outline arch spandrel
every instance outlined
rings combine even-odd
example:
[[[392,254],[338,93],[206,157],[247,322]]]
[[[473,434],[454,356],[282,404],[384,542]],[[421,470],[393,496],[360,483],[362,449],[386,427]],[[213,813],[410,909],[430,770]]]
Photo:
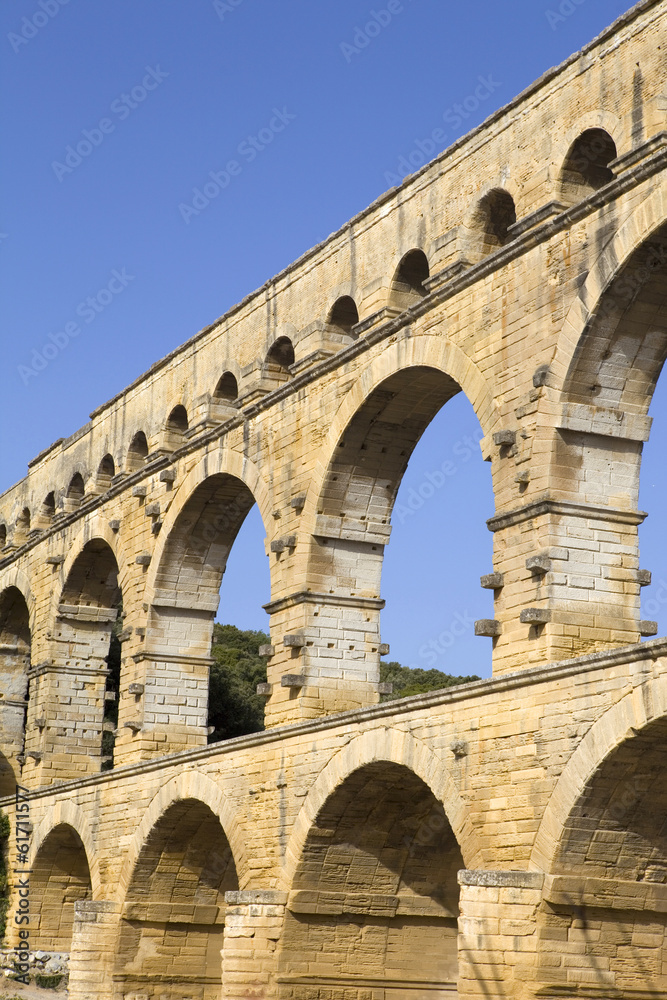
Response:
[[[289,891],[302,856],[305,843],[318,815],[327,801],[343,784],[347,778],[366,765],[381,762],[403,765],[423,781],[443,807],[468,868],[483,868],[482,848],[470,818],[469,811],[459,793],[443,759],[421,741],[407,733],[383,728],[369,731],[353,739],[332,757],[315,780],[294,822],[286,848],[282,876],[284,889]]]
[[[242,819],[225,792],[224,787],[207,776],[192,769],[173,777],[162,786],[145,809],[123,852],[123,857],[116,886],[115,898],[120,903],[125,898],[138,860],[151,832],[172,806],[186,800],[194,800],[206,806],[218,819],[229,844],[240,885],[246,887],[250,877],[247,835]]]
[[[667,676],[654,667],[653,676],[624,697],[597,720],[581,741],[565,766],[550,797],[535,838],[530,865],[532,870],[552,873],[567,823],[583,793],[607,758],[627,740],[653,722],[667,718]]]

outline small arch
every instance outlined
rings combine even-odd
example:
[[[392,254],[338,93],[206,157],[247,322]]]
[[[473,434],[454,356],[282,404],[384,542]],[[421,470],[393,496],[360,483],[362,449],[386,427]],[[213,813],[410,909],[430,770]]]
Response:
[[[494,188],[481,199],[475,211],[472,222],[472,229],[477,246],[472,249],[477,251],[481,258],[505,245],[511,239],[510,228],[516,221],[516,210],[514,201],[510,193],[503,188]]]
[[[222,375],[217,384],[213,394],[213,399],[217,401],[233,401],[237,399],[238,395],[238,385],[236,377],[230,372],[226,371]]]
[[[429,263],[425,253],[420,249],[412,249],[402,257],[397,268],[392,281],[390,303],[402,310],[408,308],[427,294],[424,284],[430,274]]]
[[[111,454],[106,454],[101,461],[97,473],[97,486],[104,490],[108,489],[111,485],[112,480],[115,474],[115,463]]]
[[[187,411],[183,405],[179,404],[170,411],[167,423],[167,430],[174,431],[180,433],[184,433],[188,430],[189,424]]]
[[[31,529],[31,513],[28,507],[24,507],[16,521],[15,530],[15,541],[17,545],[19,545],[26,541]]]
[[[66,495],[66,506],[68,511],[76,510],[80,505],[83,499],[85,491],[85,486],[83,478],[81,474],[77,472],[72,477],[69,484]]]
[[[0,549],[5,547],[7,543],[7,527],[4,523],[0,525]]]
[[[148,445],[146,436],[144,432],[140,430],[133,437],[128,450],[127,461],[127,466],[129,471],[134,471],[142,467],[148,455]]]
[[[581,133],[570,147],[561,172],[561,195],[567,202],[576,202],[613,180],[614,175],[608,164],[618,156],[615,142],[606,130],[598,128],[590,128]]]
[[[337,299],[332,307],[327,321],[330,326],[335,327],[338,331],[349,335],[352,329],[359,321],[359,315],[356,303],[352,297],[346,295]]]
[[[266,364],[271,368],[276,369],[284,373],[289,373],[290,366],[294,364],[295,358],[294,348],[291,339],[285,336],[281,336],[273,343],[266,356]]]
[[[47,494],[42,504],[41,511],[41,516],[47,523],[50,522],[55,515],[55,492],[53,490]]]

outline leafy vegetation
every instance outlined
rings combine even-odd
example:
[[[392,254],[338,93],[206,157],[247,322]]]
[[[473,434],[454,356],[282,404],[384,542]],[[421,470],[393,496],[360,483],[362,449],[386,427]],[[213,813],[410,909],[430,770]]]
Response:
[[[436,669],[413,668],[401,665],[398,661],[380,662],[380,681],[389,682],[393,685],[393,694],[381,696],[382,702],[470,683],[481,679],[477,675],[463,676],[458,676],[446,674]]]
[[[258,655],[259,646],[270,642],[269,636],[260,631],[243,631],[234,626],[215,623],[211,655],[214,661],[210,670],[209,695],[209,726],[215,727],[208,741],[213,742],[264,730],[264,699],[256,693],[257,683],[266,682],[267,676],[266,660]]]

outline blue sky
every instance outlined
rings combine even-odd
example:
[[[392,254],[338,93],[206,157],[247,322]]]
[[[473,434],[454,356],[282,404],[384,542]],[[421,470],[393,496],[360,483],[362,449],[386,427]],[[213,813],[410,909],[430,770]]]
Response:
[[[631,5],[625,0],[470,0],[464,5],[435,0],[337,0],[333,2],[225,0],[11,0],[0,12],[4,155],[2,166],[2,393],[0,397],[0,491],[25,474],[27,462],[57,437],[72,434],[99,404],[376,198],[401,171],[401,164],[439,127],[448,145],[590,39]],[[491,538],[483,521],[493,513],[488,467],[465,441],[478,435],[475,417],[464,397],[456,397],[431,425],[410,462],[399,503],[448,457],[457,471],[421,508],[395,522],[384,579],[383,639],[392,643],[392,659],[459,672],[489,674],[490,644],[465,627],[462,636],[449,643],[451,623],[491,615],[490,596],[479,588],[478,575],[491,570]],[[268,620],[259,605],[268,599],[268,571],[258,518],[251,514],[229,562],[220,617],[247,627],[265,627]],[[193,193],[268,124],[277,111],[287,117],[285,129],[243,166],[219,198],[186,221],[180,205],[192,203]],[[33,378],[20,371],[72,321],[83,330]],[[646,460],[646,502],[661,506],[665,488],[658,444],[650,443]],[[646,566],[667,579],[667,558],[658,528],[645,537]],[[124,276],[110,302],[87,323],[86,300],[108,286],[114,270]],[[464,120],[455,108],[474,92],[480,77],[493,82],[491,96]],[[92,150],[78,162],[66,150],[86,137]],[[365,34],[365,25],[375,19],[379,29]]]

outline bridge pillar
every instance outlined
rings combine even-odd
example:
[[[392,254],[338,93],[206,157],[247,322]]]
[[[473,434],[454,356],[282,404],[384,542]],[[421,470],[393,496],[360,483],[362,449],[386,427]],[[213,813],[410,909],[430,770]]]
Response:
[[[640,579],[637,528],[646,515],[631,509],[617,509],[570,501],[540,500],[491,518],[487,524],[494,533],[494,570],[502,576],[502,585],[497,588],[494,614],[501,632],[494,640],[493,673],[498,674],[636,643],[651,623],[639,623]]]
[[[30,674],[30,699],[25,742],[25,761],[22,782],[26,787],[35,788],[50,784],[57,780],[75,779],[84,775],[99,772],[101,764],[105,685],[108,673],[107,662],[112,624],[117,613],[106,608],[61,606],[56,620],[50,661],[32,667]]]
[[[463,871],[457,874],[460,886],[459,947],[459,971],[458,994],[460,1000],[507,1000],[534,995],[530,986],[536,985],[538,954],[537,912],[542,900],[543,873],[514,871]]]
[[[229,891],[224,894],[227,905],[222,956],[222,997],[226,1000],[263,1000],[279,996],[276,982],[278,942],[282,934],[288,893],[277,891],[255,890],[251,891]]]
[[[380,599],[301,592],[265,605],[271,617],[272,652],[268,661],[268,679],[271,689],[265,715],[266,727],[288,723],[375,704],[379,701],[379,662],[383,651],[380,641],[380,612],[385,603]]]
[[[75,903],[73,932],[70,956],[69,1000],[114,1000],[112,973],[121,905],[112,901],[80,900]]]
[[[190,607],[173,595],[171,600],[157,599],[152,604],[145,634],[136,632],[123,644],[117,733],[114,751],[114,764],[127,764],[207,745],[207,731],[209,670],[212,662],[210,655],[214,613],[207,607]]]

